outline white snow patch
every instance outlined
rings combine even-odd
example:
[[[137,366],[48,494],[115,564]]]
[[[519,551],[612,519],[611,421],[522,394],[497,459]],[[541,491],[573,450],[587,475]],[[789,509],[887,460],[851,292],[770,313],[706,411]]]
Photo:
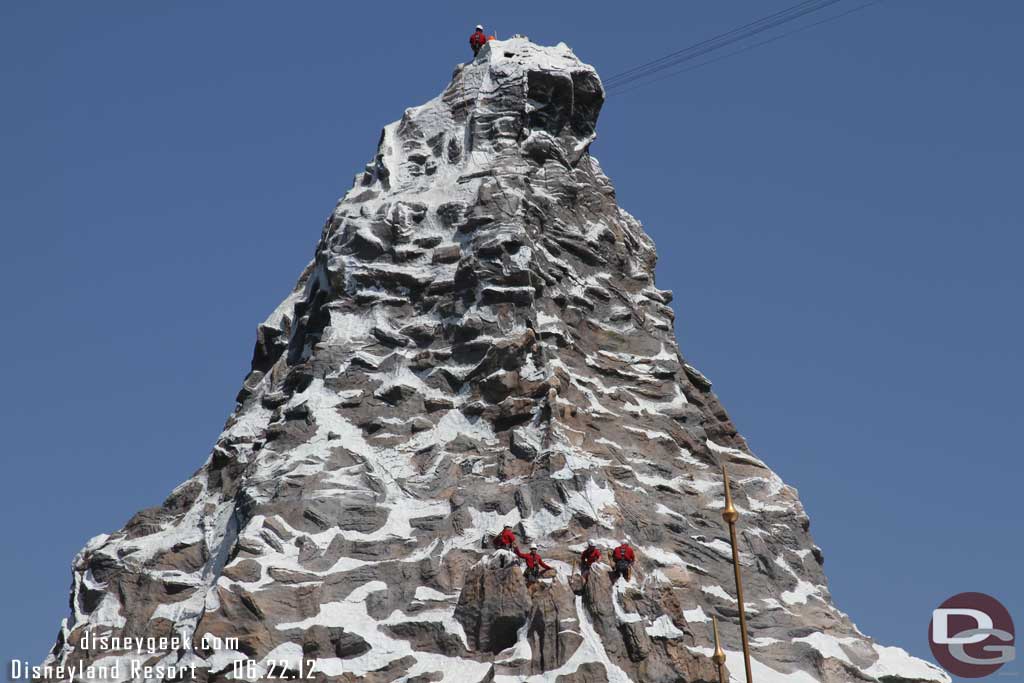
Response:
[[[643,617],[639,614],[634,612],[626,613],[620,602],[620,598],[624,589],[623,582],[617,582],[613,585],[612,592],[612,601],[618,625],[642,621]]]
[[[731,596],[719,585],[715,585],[713,586],[702,586],[701,589],[704,592],[729,602],[735,603],[738,601]]]
[[[722,539],[715,539],[712,541],[697,541],[701,544],[711,549],[726,558],[731,559],[732,555],[732,549],[730,543]]]
[[[686,517],[679,513],[672,510],[663,504],[659,503],[656,508],[656,513],[666,515],[677,518],[681,520],[686,521]]]
[[[805,580],[801,579],[793,569],[788,564],[780,554],[775,561],[776,564],[785,570],[797,581],[797,585],[791,590],[785,591],[780,595],[782,601],[788,605],[806,604],[809,598],[814,597],[822,599],[820,594],[821,588]]]
[[[841,645],[848,644],[852,644],[860,642],[857,638],[838,638],[829,634],[821,632],[815,632],[804,637],[798,638],[794,638],[792,642],[797,643],[804,643],[810,646],[827,658],[833,658],[851,665],[853,664],[849,657],[843,649]]]
[[[889,676],[900,676],[908,678],[950,683],[951,679],[948,674],[928,662],[913,657],[900,647],[888,647],[873,643],[873,647],[878,656],[876,662],[862,671],[866,674],[878,678]]]
[[[752,465],[766,469],[768,469],[764,462],[752,455],[741,450],[716,444],[712,439],[707,439],[705,443],[710,450],[720,455],[728,455],[731,460],[735,462],[739,462]]]
[[[415,592],[414,599],[422,601],[446,601],[457,596],[455,594],[449,595],[425,586],[418,586]]]
[[[792,591],[786,591],[781,594],[782,601],[789,605],[802,604],[806,604],[809,598],[818,596],[818,590],[814,585],[800,579],[797,586]]]
[[[693,609],[683,611],[683,615],[687,623],[704,623],[712,620],[705,614],[701,606],[698,606]]]
[[[661,615],[649,626],[645,629],[651,637],[658,637],[671,639],[684,637],[685,633],[676,627],[668,615]]]

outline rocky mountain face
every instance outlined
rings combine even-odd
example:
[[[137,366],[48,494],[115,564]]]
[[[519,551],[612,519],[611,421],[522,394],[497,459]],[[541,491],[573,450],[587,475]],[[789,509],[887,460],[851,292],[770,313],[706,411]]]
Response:
[[[200,681],[267,676],[274,661],[315,680],[391,682],[717,682],[711,660],[711,615],[718,615],[733,681],[742,678],[737,605],[723,504],[722,463],[733,474],[755,670],[758,682],[948,681],[941,670],[866,638],[833,603],[798,494],[749,451],[703,375],[681,357],[673,331],[672,294],[654,286],[655,247],[636,219],[617,206],[613,187],[589,151],[604,98],[600,77],[563,45],[544,48],[518,38],[489,43],[472,63],[457,67],[445,92],[384,128],[376,153],[326,222],[313,259],[288,297],[259,328],[250,372],[208,461],[159,506],[136,513],[121,531],[93,538],[74,560],[70,613],[47,664],[130,662],[197,665]],[[528,588],[520,566],[499,562],[488,541],[505,524],[536,545],[556,571]],[[611,584],[608,564],[599,564],[585,586],[574,576],[574,561],[589,538],[606,551],[627,538],[639,554],[632,580]],[[81,637],[87,632],[138,637],[184,634],[184,644],[153,654],[85,649]],[[227,647],[202,644],[206,635],[239,639]],[[256,662],[248,676],[233,674],[234,660]]]

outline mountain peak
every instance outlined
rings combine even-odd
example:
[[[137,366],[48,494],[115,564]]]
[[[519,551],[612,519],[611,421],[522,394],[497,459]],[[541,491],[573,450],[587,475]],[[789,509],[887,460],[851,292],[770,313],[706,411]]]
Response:
[[[432,176],[438,169],[456,172],[463,176],[490,168],[498,161],[509,162],[516,153],[542,160],[548,156],[573,166],[592,141],[605,92],[594,68],[579,61],[567,46],[541,47],[519,37],[506,40],[488,42],[473,61],[456,67],[450,83],[439,96],[421,106],[408,109],[402,119],[384,128],[377,156],[358,178],[347,198],[370,197],[363,189],[379,181],[385,191],[411,189],[434,183]],[[441,137],[447,141],[444,149],[436,148]]]
[[[565,43],[559,43],[554,46],[544,46],[531,42],[528,37],[518,35],[507,39],[497,39],[489,41],[481,50],[478,56],[470,64],[485,62],[508,71],[542,71],[574,73],[580,70],[586,70],[596,74],[594,68],[583,63]]]
[[[312,259],[290,295],[259,328],[251,367],[231,416],[204,466],[157,507],[141,511],[122,530],[95,539],[75,558],[71,608],[48,664],[94,663],[108,655],[78,648],[85,633],[99,629],[137,638],[183,632],[187,646],[158,655],[160,663],[201,667],[207,680],[226,680],[236,661],[252,662],[261,675],[281,660],[294,672],[312,661],[318,681],[709,681],[714,678],[708,625],[718,615],[731,669],[741,661],[719,466],[729,464],[742,517],[740,540],[760,674],[832,682],[948,680],[940,671],[864,637],[830,599],[819,550],[796,492],[750,452],[703,375],[682,359],[675,337],[671,294],[654,286],[655,249],[638,221],[617,206],[611,184],[589,152],[604,94],[599,77],[564,45],[548,48],[515,38],[486,45],[471,63],[458,67],[443,93],[384,128],[376,152],[327,219]],[[552,572],[529,585],[508,550],[492,553],[491,538],[507,524],[524,545],[535,544]],[[637,551],[635,572],[616,581],[607,554],[624,539]],[[603,557],[583,583],[576,562],[589,541]],[[206,636],[238,639],[227,648],[202,647]],[[127,665],[141,656],[131,652],[115,655]]]

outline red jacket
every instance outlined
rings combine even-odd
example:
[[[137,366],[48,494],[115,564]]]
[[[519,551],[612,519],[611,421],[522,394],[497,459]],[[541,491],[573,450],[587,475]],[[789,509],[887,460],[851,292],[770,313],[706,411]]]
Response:
[[[631,562],[635,562],[635,555],[633,550],[629,545],[623,544],[613,550],[613,559],[617,561],[624,560]]]
[[[581,554],[581,566],[587,567],[601,559],[601,553],[599,549],[595,547],[589,549],[585,549]]]
[[[493,545],[497,548],[508,548],[516,544],[516,534],[510,529],[505,529],[493,538]]]
[[[525,560],[528,569],[532,569],[538,567],[545,569],[551,569],[551,567],[544,562],[539,554],[535,552],[523,553],[516,547],[515,552],[517,556]]]
[[[469,42],[474,51],[479,50],[487,41],[487,37],[483,31],[476,31],[469,37]]]

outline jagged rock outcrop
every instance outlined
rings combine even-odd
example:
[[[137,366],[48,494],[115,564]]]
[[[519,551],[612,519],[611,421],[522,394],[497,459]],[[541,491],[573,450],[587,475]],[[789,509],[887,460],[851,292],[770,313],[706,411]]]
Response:
[[[758,681],[948,680],[938,669],[867,639],[831,602],[818,548],[796,493],[750,452],[702,374],[680,356],[673,332],[672,295],[654,286],[655,247],[636,220],[617,206],[613,187],[589,151],[605,92],[596,73],[563,45],[547,49],[519,38],[489,43],[472,63],[457,67],[445,92],[384,129],[376,153],[326,221],[313,258],[290,295],[258,329],[251,371],[208,461],[159,506],[136,514],[120,531],[92,539],[74,560],[71,608],[48,664],[112,661],[197,665],[201,680],[227,680],[234,661],[252,660],[262,676],[275,661],[295,669],[312,660],[314,681],[677,681],[712,681],[710,615],[718,614],[732,671],[742,669],[719,465],[729,464],[743,518],[740,537]],[[556,574],[527,592],[519,569],[494,567],[484,541],[506,523],[539,545]],[[606,549],[628,537],[640,555],[632,582],[611,585],[604,566],[576,596],[570,562],[588,537]],[[97,652],[77,647],[89,629],[137,637],[183,633],[184,646],[151,654]],[[230,640],[202,646],[207,634]]]
[[[518,566],[488,566],[481,563],[468,571],[460,591],[454,617],[464,628],[469,646],[475,651],[486,651],[496,654],[515,645],[518,639],[518,633],[527,623],[530,618],[531,601],[523,575]]]

